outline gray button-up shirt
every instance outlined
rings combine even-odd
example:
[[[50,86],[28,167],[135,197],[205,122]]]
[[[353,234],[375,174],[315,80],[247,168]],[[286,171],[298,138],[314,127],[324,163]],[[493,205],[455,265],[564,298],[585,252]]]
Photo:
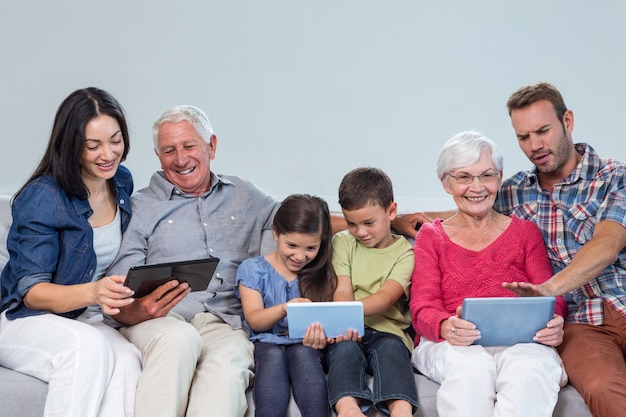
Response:
[[[209,255],[221,258],[217,270],[206,291],[191,293],[172,310],[189,320],[197,313],[207,311],[217,315],[236,329],[242,328],[242,315],[241,304],[233,292],[237,268],[243,260],[260,254],[263,233],[271,232],[273,217],[280,203],[249,181],[238,177],[211,174],[211,189],[199,197],[186,194],[167,181],[161,171],[153,174],[149,186],[135,193],[131,198],[133,215],[123,238],[122,244],[117,258],[109,269],[106,275],[125,275],[131,266],[203,258]]]

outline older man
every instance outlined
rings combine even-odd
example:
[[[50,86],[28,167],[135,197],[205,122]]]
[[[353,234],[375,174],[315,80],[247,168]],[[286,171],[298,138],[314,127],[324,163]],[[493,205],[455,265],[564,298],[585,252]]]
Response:
[[[207,117],[200,109],[190,106],[179,106],[164,112],[156,121],[153,128],[154,146],[163,170],[153,174],[149,186],[139,191],[132,197],[133,217],[125,234],[119,255],[108,273],[126,274],[130,266],[217,256],[221,259],[215,275],[206,291],[191,293],[187,284],[170,281],[145,297],[136,300],[114,317],[122,326],[120,331],[143,352],[143,370],[137,391],[136,412],[137,417],[208,416],[243,416],[247,407],[245,392],[253,377],[253,346],[242,326],[240,301],[234,296],[233,287],[237,267],[244,259],[260,254],[262,233],[272,228],[272,220],[279,203],[248,181],[238,177],[217,175],[210,170],[210,162],[215,156],[217,140]]]

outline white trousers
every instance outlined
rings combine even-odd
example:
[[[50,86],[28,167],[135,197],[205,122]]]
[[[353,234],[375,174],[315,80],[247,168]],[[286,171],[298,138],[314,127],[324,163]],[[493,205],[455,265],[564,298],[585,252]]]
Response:
[[[189,324],[176,313],[170,313],[167,317],[152,319],[139,324],[121,329],[122,333],[143,352],[143,370],[137,391],[136,417],[204,417],[208,416],[231,417],[242,417],[247,409],[246,390],[253,379],[253,346],[244,330],[233,329],[218,317],[210,313],[198,313]]]
[[[116,330],[103,323],[101,313],[88,310],[76,320],[66,318],[53,314],[44,314],[11,320],[7,319],[4,312],[0,317],[0,365],[34,377],[48,383],[48,390],[44,413],[44,417],[113,417],[134,416],[135,392],[141,370],[141,353]]]
[[[412,353],[412,362],[416,369],[430,379],[441,384],[437,394],[437,407],[439,417],[484,417],[488,416],[503,417],[551,417],[556,404],[560,387],[567,383],[567,377],[560,358],[555,349],[544,345],[532,343],[519,344],[509,347],[453,346],[446,342],[433,342],[422,337],[419,344]]]

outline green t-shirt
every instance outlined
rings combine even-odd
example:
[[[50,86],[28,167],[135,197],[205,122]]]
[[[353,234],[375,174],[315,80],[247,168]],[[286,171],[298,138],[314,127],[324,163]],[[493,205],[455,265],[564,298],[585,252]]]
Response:
[[[409,242],[403,236],[393,235],[394,242],[391,246],[381,249],[366,247],[353,237],[349,231],[345,230],[334,235],[332,264],[338,276],[350,276],[355,300],[359,300],[379,291],[383,284],[389,279],[396,281],[403,287],[405,296],[400,298],[387,310],[383,314],[366,317],[364,322],[366,326],[379,331],[394,334],[401,338],[409,350],[413,350],[413,341],[406,331],[412,323],[408,306],[409,289],[414,265],[414,253]]]

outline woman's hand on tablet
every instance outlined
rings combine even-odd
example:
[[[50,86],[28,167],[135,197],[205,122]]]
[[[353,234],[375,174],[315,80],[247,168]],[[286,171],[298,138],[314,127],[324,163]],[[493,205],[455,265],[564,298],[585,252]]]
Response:
[[[461,318],[462,314],[462,307],[458,306],[456,311],[456,315],[452,316],[441,322],[440,329],[440,337],[448,341],[451,345],[458,346],[468,346],[481,337],[480,331],[476,327],[474,324]]]
[[[563,339],[564,331],[564,320],[562,316],[555,314],[553,319],[548,322],[546,328],[539,330],[533,338],[535,342],[554,347],[558,346],[562,343]]]

